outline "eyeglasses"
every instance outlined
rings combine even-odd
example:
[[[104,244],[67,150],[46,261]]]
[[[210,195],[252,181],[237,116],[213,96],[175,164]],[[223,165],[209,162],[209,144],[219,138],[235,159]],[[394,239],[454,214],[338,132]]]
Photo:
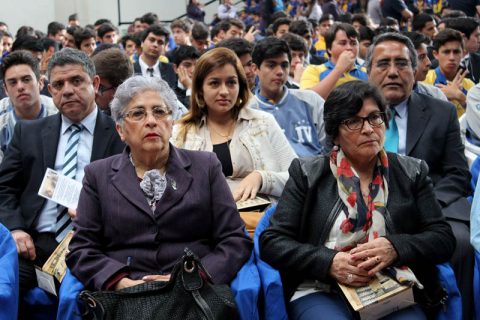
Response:
[[[107,87],[107,88],[100,84],[98,90],[98,94],[99,96],[103,96],[105,92],[109,91],[110,90],[115,90],[116,88],[115,86]]]
[[[144,109],[142,108],[137,108],[125,113],[120,117],[124,118],[128,118],[136,122],[144,121],[149,113]],[[167,110],[161,107],[155,107],[154,109],[153,107],[151,112],[153,116],[156,120],[161,120],[167,117],[172,114],[172,111]]]
[[[342,125],[343,124],[349,129],[353,131],[358,131],[362,129],[365,121],[368,121],[371,127],[378,127],[382,125],[385,121],[385,113],[381,112],[376,112],[371,114],[366,117],[358,117],[358,116],[342,121]]]

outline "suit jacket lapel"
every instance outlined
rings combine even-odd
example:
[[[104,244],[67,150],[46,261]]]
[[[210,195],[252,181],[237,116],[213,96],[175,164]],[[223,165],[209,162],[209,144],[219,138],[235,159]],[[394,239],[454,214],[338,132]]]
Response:
[[[134,75],[142,75],[142,73],[140,65],[138,61],[136,62],[135,62],[133,66],[134,70]],[[139,58],[140,60],[140,57]]]
[[[94,131],[93,142],[90,162],[96,160],[105,158],[107,154],[107,150],[114,134],[116,134],[113,122],[108,121],[108,116],[99,110],[98,112]]]
[[[166,178],[167,176],[167,187],[155,210],[155,217],[157,218],[166,212],[171,208],[179,201],[183,198],[185,194],[189,189],[193,179],[192,175],[186,170],[191,164],[189,159],[180,155],[174,147],[170,144],[170,153],[167,165]]]
[[[130,202],[139,209],[153,219],[153,213],[139,185],[138,179],[136,175],[135,170],[129,159],[129,151],[127,147],[119,158],[115,159],[112,163],[113,177],[111,181],[113,185],[126,200]]]
[[[43,150],[44,168],[46,169],[48,167],[54,169],[55,165],[56,155],[60,136],[61,124],[61,114],[59,113],[50,117],[47,125],[41,131]]]
[[[413,149],[418,141],[422,135],[427,125],[429,119],[431,115],[418,93],[412,92],[408,105],[408,118],[407,123],[406,146],[406,155],[410,155]]]

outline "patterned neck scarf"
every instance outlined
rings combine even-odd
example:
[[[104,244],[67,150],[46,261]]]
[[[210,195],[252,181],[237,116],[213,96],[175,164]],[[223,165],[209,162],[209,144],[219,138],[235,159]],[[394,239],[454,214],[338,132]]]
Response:
[[[336,241],[334,249],[340,251],[347,252],[354,248],[359,244],[371,241],[386,234],[385,222],[384,218],[388,196],[388,158],[386,153],[383,149],[379,154],[373,173],[372,183],[369,186],[369,194],[366,202],[362,195],[359,176],[341,149],[334,148],[330,157],[330,167],[334,176],[337,180],[338,194],[345,206],[344,214],[345,218],[342,222],[337,233]],[[417,279],[412,271],[407,267],[400,267],[398,268],[390,267],[383,271],[398,280],[401,284],[410,285],[416,284],[421,290],[423,287]]]

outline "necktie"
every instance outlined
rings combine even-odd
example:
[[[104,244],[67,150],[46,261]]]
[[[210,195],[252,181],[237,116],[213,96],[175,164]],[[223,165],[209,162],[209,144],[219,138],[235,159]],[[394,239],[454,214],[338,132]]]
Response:
[[[399,136],[398,129],[395,119],[396,112],[394,108],[389,109],[390,113],[389,127],[385,135],[385,142],[384,147],[386,151],[397,153],[398,151]]]
[[[63,175],[70,178],[75,179],[77,166],[77,151],[79,142],[80,134],[82,129],[81,125],[76,124],[72,124],[68,130],[70,134],[67,141],[64,157],[64,160],[62,172]],[[61,242],[68,232],[73,228],[70,217],[68,214],[67,209],[62,206],[58,206],[58,213],[57,218],[55,231],[56,230],[55,234],[57,242]]]
[[[147,73],[151,76],[149,77],[154,77],[154,69],[152,68],[147,68]]]

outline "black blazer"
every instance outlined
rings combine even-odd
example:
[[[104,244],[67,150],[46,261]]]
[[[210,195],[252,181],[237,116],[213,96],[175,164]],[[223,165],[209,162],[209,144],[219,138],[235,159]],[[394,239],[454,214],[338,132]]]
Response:
[[[16,124],[12,141],[7,150],[3,161],[0,166],[0,223],[4,224],[9,230],[22,229],[27,232],[32,231],[34,223],[39,216],[46,200],[38,195],[38,191],[47,168],[54,168],[61,127],[61,116],[59,112],[58,114],[32,121],[21,121]],[[124,145],[117,134],[113,120],[99,110],[96,122],[91,157],[91,161],[104,158],[122,152]]]
[[[308,278],[327,283],[331,282],[329,271],[334,256],[337,252],[324,246],[336,217],[344,205],[339,198],[337,182],[332,173],[329,164],[329,157],[320,156],[307,159],[294,159],[289,170],[290,177],[286,185],[275,212],[270,221],[270,226],[260,235],[260,250],[261,258],[280,271],[284,288],[286,301],[289,301],[298,285]],[[392,243],[398,253],[397,266],[408,265],[428,291],[437,288],[438,283],[435,264],[447,262],[454,250],[456,242],[450,227],[442,214],[440,206],[435,198],[425,162],[412,158],[388,153],[389,165],[388,185],[389,195],[386,207],[385,219],[387,234],[386,238]]]
[[[425,160],[429,167],[429,175],[433,181],[435,194],[443,209],[444,213],[447,217],[469,222],[470,206],[466,198],[471,194],[470,185],[471,175],[468,168],[468,164],[464,154],[464,146],[461,140],[459,124],[455,108],[452,104],[421,94],[413,92],[408,103],[408,112],[406,146],[406,155],[420,159]]]
[[[166,81],[172,90],[177,86],[177,76],[175,72],[174,71],[172,64],[168,63],[159,62],[158,68],[159,68],[162,79]],[[143,75],[142,72],[139,62],[138,61],[134,63],[134,75]]]

